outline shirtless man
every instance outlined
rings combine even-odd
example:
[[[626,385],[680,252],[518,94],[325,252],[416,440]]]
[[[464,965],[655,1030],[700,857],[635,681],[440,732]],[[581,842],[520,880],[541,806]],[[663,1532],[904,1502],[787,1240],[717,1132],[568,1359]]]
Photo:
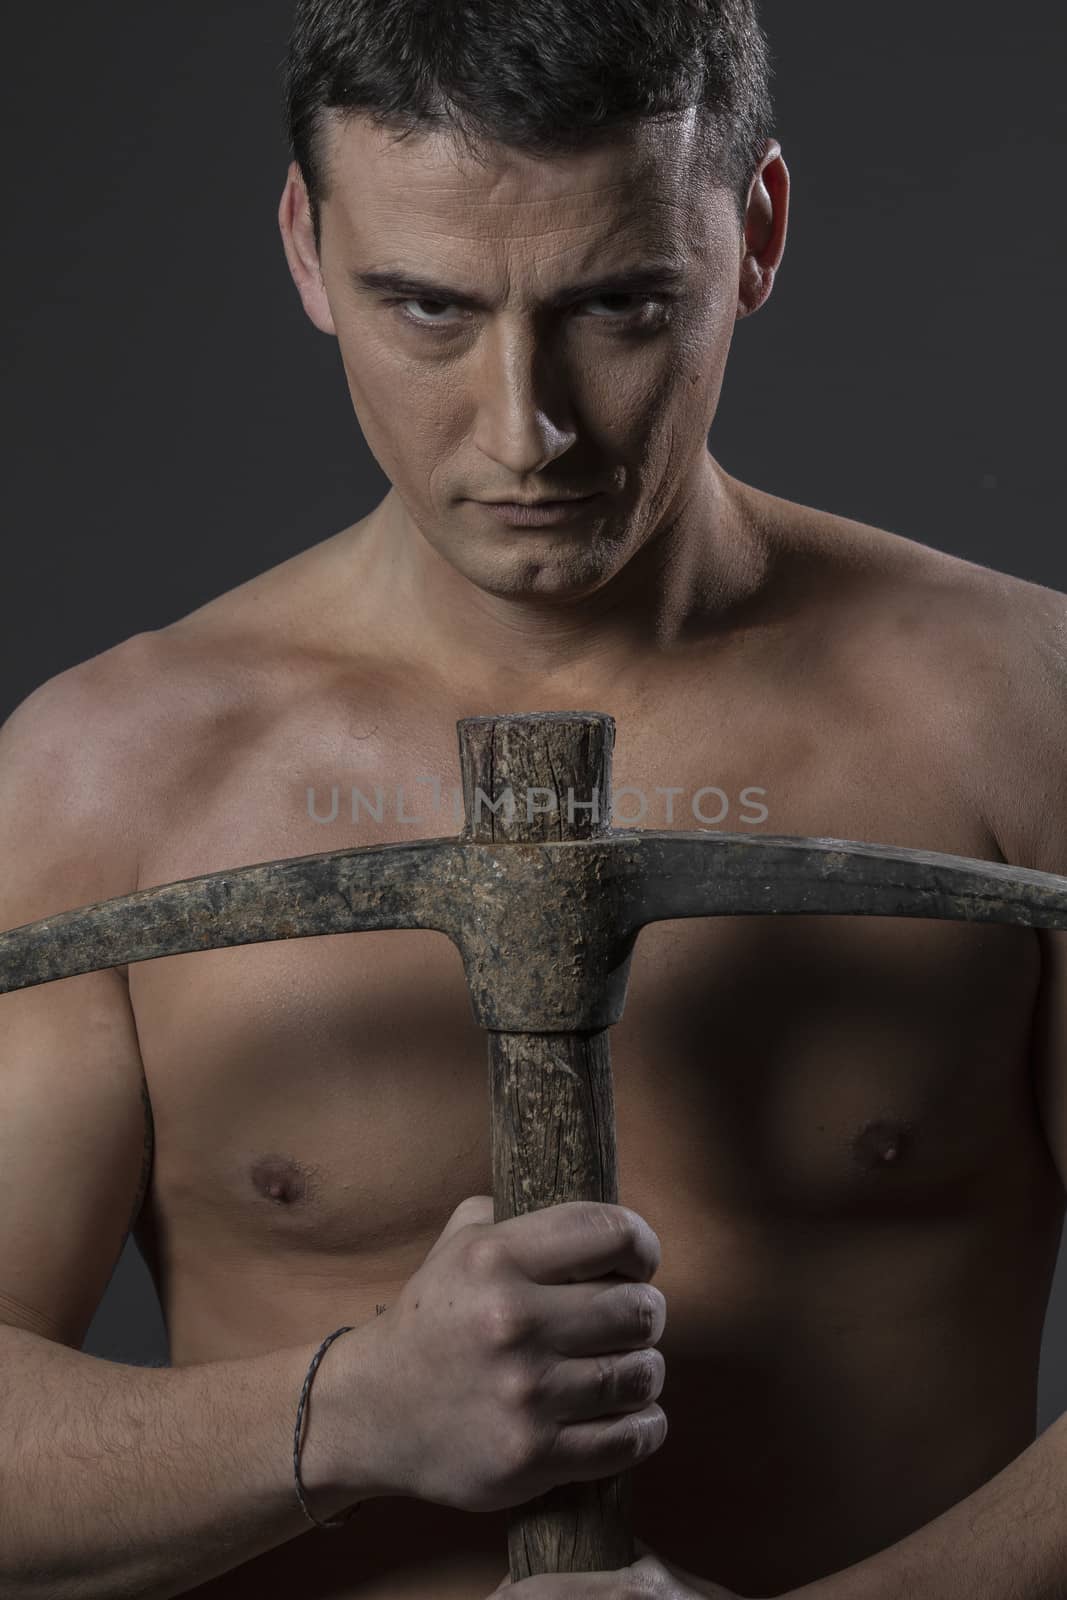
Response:
[[[291,166],[279,213],[287,259],[309,318],[338,343],[359,423],[394,487],[365,519],[165,628],[137,636],[41,686],[0,734],[0,926],[236,864],[455,831],[456,719],[496,711],[594,709],[616,718],[615,782],[649,798],[642,825],[847,837],[1062,871],[1063,596],[737,481],[706,448],[736,321],[764,303],[785,250],[790,176],[772,139],[751,179],[743,225],[720,187],[693,198],[694,120],[687,114],[548,161],[497,145],[481,165],[445,131],[395,144],[364,115],[330,125],[333,172],[319,246],[300,168]],[[5,1595],[300,1596],[307,1600],[481,1600],[505,1572],[506,1510],[474,1516],[374,1482],[382,1451],[412,1423],[387,1352],[398,1299],[461,1202],[491,1190],[485,1056],[456,951],[442,935],[409,932],[242,947],[87,975],[0,1000],[0,1409],[9,1446],[0,1460],[0,1576]],[[635,1469],[636,1533],[656,1554],[642,1581],[659,1596],[1046,1596],[1067,1589],[1067,1426],[1034,1438],[1039,1344],[1064,1211],[1067,1135],[1063,940],[1018,929],[916,920],[757,917],[654,924],[639,936],[624,1019],[612,1032],[621,1198],[659,1237],[668,1440]],[[79,1348],[129,1227],[130,1210],[166,1316],[174,1370],[138,1371],[93,1360]],[[312,1532],[294,1498],[289,1447],[296,1400],[312,1352],[342,1322],[358,1326],[326,1354],[313,1393],[325,1428],[304,1464],[322,1516],[369,1501],[343,1530]],[[477,502],[595,493],[556,526],[525,528]],[[514,1588],[518,1600],[631,1594],[620,1578],[555,1576]],[[608,286],[608,276],[668,259],[681,276]],[[381,814],[347,803],[382,789]],[[153,1112],[155,1141],[144,1145],[143,1092]]]

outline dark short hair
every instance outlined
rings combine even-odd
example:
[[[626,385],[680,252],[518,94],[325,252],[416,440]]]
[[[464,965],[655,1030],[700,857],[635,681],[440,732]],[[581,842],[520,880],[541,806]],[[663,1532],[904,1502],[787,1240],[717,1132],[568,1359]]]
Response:
[[[321,248],[321,207],[330,190],[326,140],[330,113],[363,114],[398,138],[441,130],[451,133],[476,161],[495,142],[543,159],[578,152],[638,120],[654,122],[699,107],[699,156],[694,181],[727,188],[743,221],[750,184],[772,134],[771,63],[755,0],[495,0],[298,0],[285,68],[285,105],[291,153],[307,187],[317,247]]]

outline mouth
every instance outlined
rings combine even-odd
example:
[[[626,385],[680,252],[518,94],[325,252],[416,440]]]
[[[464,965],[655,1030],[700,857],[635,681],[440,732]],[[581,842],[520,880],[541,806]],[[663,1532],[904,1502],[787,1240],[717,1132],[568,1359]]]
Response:
[[[476,502],[485,510],[504,522],[517,526],[544,526],[562,522],[581,515],[602,498],[600,492],[586,497],[543,501],[531,504],[514,502]]]
[[[546,496],[524,501],[514,501],[503,499],[496,501],[482,503],[489,504],[515,506],[517,505],[526,508],[534,508],[542,506],[562,504],[592,498],[596,491],[585,494],[567,494],[560,496]]]

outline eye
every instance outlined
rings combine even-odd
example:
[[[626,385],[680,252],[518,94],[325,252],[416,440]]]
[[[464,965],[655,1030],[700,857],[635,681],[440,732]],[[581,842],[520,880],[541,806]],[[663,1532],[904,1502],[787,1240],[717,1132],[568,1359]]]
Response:
[[[399,307],[402,317],[418,326],[429,327],[437,325],[435,319],[425,320],[421,317],[415,317],[406,309],[411,306],[426,307],[443,307],[447,309],[448,303],[424,299],[411,299],[407,300],[393,299],[386,302],[389,306]],[[448,324],[452,326],[456,324]]]
[[[620,294],[597,296],[591,300],[584,303],[588,306],[598,301],[603,305],[611,301],[636,303],[639,310],[643,310],[647,306],[658,303],[655,298],[651,299],[647,297],[643,300],[636,294]],[[613,316],[610,320],[620,320]]]
[[[611,312],[606,316],[594,316],[592,320],[631,327],[636,327],[655,319],[657,313],[665,307],[671,297],[664,294],[643,297],[637,294],[620,293],[594,297],[578,304],[585,306],[622,302],[636,308],[637,314]],[[444,320],[438,317],[412,314],[408,307],[435,308],[440,311],[452,309],[450,303],[429,299],[405,299],[393,298],[384,303],[397,309],[402,319],[416,327],[429,330],[451,331],[463,325],[463,317],[457,320]]]

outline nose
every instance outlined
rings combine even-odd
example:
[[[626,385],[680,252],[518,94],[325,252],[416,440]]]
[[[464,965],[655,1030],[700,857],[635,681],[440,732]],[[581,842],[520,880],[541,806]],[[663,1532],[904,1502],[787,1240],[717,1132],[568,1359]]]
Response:
[[[567,376],[559,356],[539,345],[532,328],[514,323],[506,327],[502,324],[488,333],[473,370],[473,382],[477,385],[475,442],[483,453],[506,469],[509,476],[516,479],[535,474],[570,448],[577,437],[572,421]]]

